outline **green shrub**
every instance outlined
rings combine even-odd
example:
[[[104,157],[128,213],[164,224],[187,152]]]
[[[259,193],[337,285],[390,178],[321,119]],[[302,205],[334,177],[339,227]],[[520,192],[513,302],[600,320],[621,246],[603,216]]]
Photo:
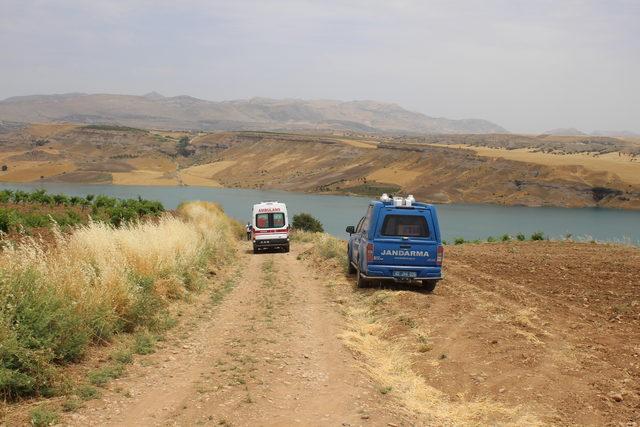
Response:
[[[457,245],[464,244],[466,242],[464,238],[460,237],[456,238],[455,237],[454,244]]]
[[[8,190],[1,190],[0,193],[0,203],[8,203],[12,200],[13,192],[14,191]]]
[[[51,426],[57,424],[59,419],[58,415],[55,412],[48,408],[42,406],[35,409],[31,412],[31,424],[36,427],[40,427]]]
[[[89,373],[88,376],[90,383],[96,386],[103,386],[113,379],[119,378],[123,374],[124,370],[124,365],[119,363],[115,363],[96,370]]]
[[[81,357],[90,340],[90,330],[71,304],[50,287],[46,286],[38,274],[32,271],[22,273],[14,275],[8,279],[0,278],[0,306],[4,308],[0,313],[0,388],[0,394],[7,398],[14,398],[18,396],[41,394],[51,394],[57,371],[52,364],[74,361]]]
[[[130,279],[132,283],[132,292],[134,296],[132,305],[128,311],[123,325],[125,331],[132,332],[138,326],[144,325],[153,326],[158,320],[163,305],[162,301],[155,291],[154,287],[155,283],[153,277],[132,275]]]
[[[156,337],[147,331],[141,331],[135,334],[134,341],[134,353],[142,355],[147,355],[155,352]]]
[[[501,237],[501,241],[506,242],[506,241],[510,241],[511,240],[511,236],[508,234],[503,234]]]
[[[3,233],[8,233],[12,224],[12,218],[11,211],[6,209],[0,209],[0,231],[5,232]]]
[[[66,400],[62,403],[62,410],[65,412],[73,412],[83,407],[84,406],[81,400],[72,397]]]
[[[526,240],[526,236],[522,233],[518,233],[516,237],[518,241],[522,241]]]
[[[531,240],[534,241],[539,241],[544,240],[544,233],[541,231],[537,231],[531,235]]]
[[[131,349],[124,347],[115,350],[111,353],[110,358],[114,361],[121,364],[131,364],[133,361],[133,354]]]
[[[317,219],[311,215],[307,213],[301,213],[294,215],[292,225],[294,229],[299,230],[310,232],[324,232],[323,226],[321,222]]]
[[[81,399],[86,401],[99,398],[101,394],[99,390],[95,387],[90,385],[85,385],[78,387],[76,393]]]
[[[496,241],[496,240],[493,236],[489,236],[487,239],[487,242],[491,243]]]

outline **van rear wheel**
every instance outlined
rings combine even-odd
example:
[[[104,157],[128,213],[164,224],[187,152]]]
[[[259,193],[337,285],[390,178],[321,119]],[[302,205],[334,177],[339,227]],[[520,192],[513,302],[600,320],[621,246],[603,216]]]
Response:
[[[433,292],[438,282],[434,280],[427,280],[429,281],[424,281],[422,282],[423,286],[428,293]]]
[[[364,288],[368,287],[369,282],[362,274],[358,269],[357,272],[357,280],[356,284],[357,288]]]
[[[357,273],[357,270],[349,260],[348,265],[348,274],[353,274]]]

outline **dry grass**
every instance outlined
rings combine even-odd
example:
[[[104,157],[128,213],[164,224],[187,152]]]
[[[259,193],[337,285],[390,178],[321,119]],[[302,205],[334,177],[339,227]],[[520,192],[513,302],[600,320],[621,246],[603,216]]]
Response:
[[[313,245],[307,255],[309,255],[322,261],[328,261],[341,268],[346,271],[347,265],[347,249],[346,242],[325,233],[315,233],[296,230],[291,235],[291,239],[296,242],[307,243],[312,243]]]
[[[0,255],[0,304],[3,308],[0,318],[0,394],[9,397],[41,393],[55,384],[55,364],[80,359],[88,345],[97,341],[110,340],[115,334],[156,326],[168,301],[179,298],[202,287],[204,269],[218,267],[230,260],[235,250],[237,227],[214,203],[194,202],[179,207],[179,217],[167,215],[154,222],[135,223],[118,228],[102,223],[91,223],[68,235],[57,233],[54,247],[34,240],[6,248]]]
[[[472,149],[477,155],[485,157],[499,158],[548,166],[581,166],[591,171],[598,173],[614,174],[627,183],[634,185],[640,184],[640,162],[634,161],[633,157],[616,152],[596,155],[592,153],[581,153],[559,154],[546,153],[529,149],[515,149],[511,150],[463,145],[429,144],[436,146],[454,148]]]
[[[480,424],[521,425],[536,425],[541,424],[535,417],[528,415],[518,407],[510,408],[488,399],[469,401],[463,396],[451,397],[428,384],[427,380],[413,371],[409,351],[400,344],[383,338],[387,329],[384,321],[375,318],[368,308],[359,307],[357,304],[349,306],[346,313],[348,328],[341,337],[351,349],[362,356],[365,370],[380,386],[381,393],[393,395],[408,409],[427,418],[429,424],[442,425],[476,425]]]

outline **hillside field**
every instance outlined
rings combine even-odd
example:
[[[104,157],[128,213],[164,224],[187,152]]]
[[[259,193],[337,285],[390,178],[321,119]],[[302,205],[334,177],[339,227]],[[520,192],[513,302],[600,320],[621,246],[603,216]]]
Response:
[[[326,134],[251,132],[198,133],[145,130],[118,126],[51,124],[35,124],[0,134],[0,182],[61,182],[133,185],[181,185],[284,190],[336,194],[378,195],[383,192],[414,195],[418,198],[438,203],[491,203],[507,205],[584,207],[593,206],[640,209],[640,146],[636,140],[605,137],[569,137],[509,135],[449,135],[422,137],[408,137],[345,133]],[[182,149],[177,148],[181,137],[188,141]]]

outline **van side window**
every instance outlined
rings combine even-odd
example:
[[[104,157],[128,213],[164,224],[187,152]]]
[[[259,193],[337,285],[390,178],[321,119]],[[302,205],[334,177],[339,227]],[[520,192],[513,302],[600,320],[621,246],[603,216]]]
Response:
[[[365,232],[367,232],[369,228],[369,226],[371,222],[373,210],[373,207],[369,205],[365,219],[362,225],[362,230]]]

